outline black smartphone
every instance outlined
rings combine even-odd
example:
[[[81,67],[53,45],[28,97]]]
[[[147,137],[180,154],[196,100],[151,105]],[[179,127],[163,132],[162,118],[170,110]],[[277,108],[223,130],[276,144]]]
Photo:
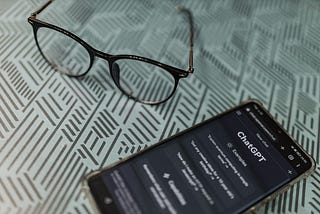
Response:
[[[84,180],[84,186],[97,210],[103,213],[115,213],[130,214],[145,213],[149,214],[166,213],[199,213],[203,214],[210,213],[238,213],[256,211],[258,207],[278,194],[284,191],[300,179],[310,174],[315,168],[315,162],[288,134],[263,107],[259,102],[251,100],[238,106],[159,143],[143,151],[109,167],[89,174]]]

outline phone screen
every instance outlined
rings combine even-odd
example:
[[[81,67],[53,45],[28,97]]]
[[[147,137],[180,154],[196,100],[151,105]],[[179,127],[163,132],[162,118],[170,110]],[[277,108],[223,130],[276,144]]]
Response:
[[[260,105],[252,102],[209,120],[152,148],[97,175],[90,178],[88,182],[90,189],[99,208],[104,213],[123,213],[127,214],[148,213],[236,213],[244,211],[299,176],[310,170],[313,164],[311,158],[302,151],[265,111]]]

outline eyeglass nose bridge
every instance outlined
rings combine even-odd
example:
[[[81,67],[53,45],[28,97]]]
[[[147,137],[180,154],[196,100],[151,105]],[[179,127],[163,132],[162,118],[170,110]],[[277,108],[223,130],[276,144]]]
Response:
[[[93,56],[96,57],[100,58],[107,61],[109,66],[109,68],[111,75],[118,87],[120,86],[119,81],[119,75],[120,69],[118,65],[117,64],[114,70],[113,67],[115,63],[116,59],[114,55],[108,54],[95,49],[93,49]],[[114,78],[115,77],[117,78]]]
[[[115,60],[112,60],[113,55],[105,53],[96,49],[92,48],[93,54],[94,56],[108,61],[110,63],[111,63]]]
[[[120,70],[119,66],[115,63],[115,59],[111,58],[114,56],[109,54],[108,54],[98,50],[94,49],[92,49],[92,52],[93,58],[97,58],[96,57],[107,61],[108,63],[109,71],[111,76],[115,83],[118,88],[122,88],[120,86]]]

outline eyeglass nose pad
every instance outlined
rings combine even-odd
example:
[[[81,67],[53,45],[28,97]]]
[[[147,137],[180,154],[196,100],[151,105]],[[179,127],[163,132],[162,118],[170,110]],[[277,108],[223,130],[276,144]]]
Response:
[[[112,66],[112,75],[117,86],[120,87],[120,80],[119,82],[120,78],[120,69],[118,64],[117,63],[113,63]]]
[[[112,65],[112,70],[111,70],[113,78],[114,78],[115,84],[120,88],[124,88],[120,86],[120,68],[118,64],[114,62]],[[133,92],[131,88],[125,84],[126,85],[126,89],[125,91],[127,92],[128,96],[132,96]]]

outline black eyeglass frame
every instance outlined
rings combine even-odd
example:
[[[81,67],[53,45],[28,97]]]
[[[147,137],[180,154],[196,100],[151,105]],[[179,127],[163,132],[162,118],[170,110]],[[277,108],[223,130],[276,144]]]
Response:
[[[164,103],[172,97],[175,92],[178,85],[180,79],[187,77],[189,73],[194,73],[193,62],[193,37],[194,32],[193,27],[193,19],[191,11],[187,9],[182,7],[177,7],[178,11],[184,12],[188,15],[190,26],[190,39],[189,62],[189,68],[185,70],[162,63],[149,58],[144,57],[135,55],[113,55],[102,52],[94,48],[83,40],[74,34],[64,29],[52,24],[43,21],[36,18],[36,16],[49,6],[54,0],[50,0],[39,9],[31,14],[27,21],[32,25],[33,29],[34,36],[36,44],[41,54],[48,63],[55,69],[59,71],[59,69],[47,59],[45,55],[42,51],[39,44],[38,40],[37,35],[38,30],[43,27],[51,29],[61,33],[69,37],[80,44],[80,45],[86,49],[89,54],[90,58],[90,63],[88,69],[82,74],[78,75],[74,75],[63,73],[68,76],[73,77],[80,77],[86,75],[92,67],[94,63],[95,57],[101,58],[107,61],[109,65],[110,74],[114,82],[119,89],[126,95],[130,98],[136,101],[141,103],[154,105]],[[121,59],[127,59],[136,60],[151,64],[159,67],[169,72],[174,78],[175,84],[170,95],[166,99],[159,101],[149,101],[141,100],[127,93],[120,85],[113,73],[112,70],[113,63]]]

